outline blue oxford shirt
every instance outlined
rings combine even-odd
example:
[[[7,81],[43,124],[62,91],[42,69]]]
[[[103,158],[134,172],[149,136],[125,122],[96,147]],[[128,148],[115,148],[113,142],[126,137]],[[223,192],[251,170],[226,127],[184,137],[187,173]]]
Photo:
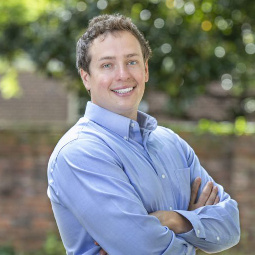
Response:
[[[152,117],[139,111],[137,122],[104,109],[88,101],[85,114],[62,138],[57,145],[50,158],[48,168],[48,194],[64,246],[68,255],[89,254],[99,254],[100,247],[94,244],[94,240],[111,255],[147,255],[154,254],[191,255],[196,253],[196,248],[209,252],[218,252],[234,245],[239,241],[240,230],[239,225],[239,214],[236,202],[224,191],[223,187],[218,184],[220,201],[217,205],[204,206],[193,211],[188,211],[192,183],[196,177],[200,176],[202,180],[199,195],[207,182],[213,180],[201,165],[193,150],[187,143],[171,130],[157,125],[157,121]],[[158,210],[173,210],[181,214],[191,222],[193,229],[187,233],[177,234],[161,224],[157,218],[148,214]]]

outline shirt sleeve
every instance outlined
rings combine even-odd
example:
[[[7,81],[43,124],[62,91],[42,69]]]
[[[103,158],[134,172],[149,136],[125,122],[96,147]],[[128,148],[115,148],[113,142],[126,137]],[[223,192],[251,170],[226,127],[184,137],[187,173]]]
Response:
[[[161,225],[159,221],[156,217],[148,215],[137,193],[132,185],[131,185],[122,165],[115,154],[107,145],[100,141],[79,140],[70,143],[66,146],[62,148],[53,165],[53,169],[50,174],[50,182],[52,197],[56,203],[68,209],[71,213],[89,234],[91,237],[91,243],[87,246],[93,246],[93,240],[97,241],[100,245],[107,253],[112,255],[149,254],[162,254],[195,255],[195,247],[189,243],[181,236],[177,236],[169,229]],[[65,221],[69,220],[56,212],[54,212],[57,222]],[[62,237],[66,234],[62,232]]]
[[[191,184],[197,176],[201,177],[202,181],[199,191],[198,196],[201,194],[203,188],[208,181],[213,181],[218,188],[218,194],[220,198],[220,202],[216,205],[210,205],[199,208],[193,211],[177,210],[175,211],[187,218],[192,224],[193,228],[190,232],[178,235],[188,242],[192,244],[196,247],[206,252],[211,252],[209,253],[218,252],[227,249],[237,244],[240,238],[240,233],[239,212],[237,202],[230,197],[224,190],[222,186],[218,184],[214,181],[200,164],[197,156],[188,144],[180,138],[181,147],[185,154],[188,165],[191,170]]]

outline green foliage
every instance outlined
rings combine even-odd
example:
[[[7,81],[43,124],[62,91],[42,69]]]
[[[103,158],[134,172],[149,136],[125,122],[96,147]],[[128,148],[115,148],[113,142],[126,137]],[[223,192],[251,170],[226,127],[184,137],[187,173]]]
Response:
[[[253,123],[248,123],[244,117],[240,116],[241,117],[237,117],[234,123],[228,122],[217,122],[205,119],[201,119],[198,124],[197,128],[197,132],[202,133],[211,133],[217,135],[238,135],[236,136],[245,135],[254,135],[255,133],[255,124]]]
[[[30,253],[22,254],[25,255],[62,255],[66,254],[64,247],[61,240],[60,241],[60,237],[54,233],[49,233],[45,242],[41,250],[35,251],[34,251]],[[16,255],[18,255],[17,253]]]
[[[42,254],[51,255],[58,255],[65,254],[65,250],[61,240],[60,241],[59,237],[54,234],[52,234],[48,235],[48,236],[44,246],[44,250]]]
[[[4,247],[0,247],[0,255],[15,255],[15,252],[13,248],[9,246],[2,246]]]
[[[238,136],[245,135],[254,135],[255,133],[255,123],[251,122],[247,122],[245,118],[242,116],[235,118],[237,119],[233,122],[218,122],[206,119],[201,119],[198,123],[188,122],[182,123],[184,122],[180,122],[174,123],[176,122],[166,123],[159,123],[162,125],[170,128],[178,133],[179,132],[192,132],[199,135],[205,134],[207,133],[212,134],[217,136],[232,135]]]
[[[79,82],[79,91],[84,96],[85,92],[82,86],[75,67],[75,49],[77,39],[85,30],[89,20],[96,15],[104,13],[121,13],[131,17],[150,42],[153,52],[153,56],[150,62],[150,78],[149,85],[168,94],[171,99],[169,107],[173,114],[177,113],[181,115],[195,96],[205,91],[205,85],[211,81],[217,81],[222,82],[222,86],[240,101],[240,109],[235,109],[233,115],[238,116],[245,115],[243,103],[248,96],[255,83],[254,61],[255,47],[255,35],[253,29],[255,21],[253,17],[255,9],[253,2],[248,0],[195,0],[191,1],[173,0],[145,0],[137,2],[136,0],[84,0],[53,1],[47,0],[38,1],[26,0],[18,1],[1,1],[0,6],[1,15],[0,24],[3,28],[0,37],[0,58],[7,59],[12,65],[15,58],[22,52],[27,53],[39,69],[48,74],[66,78],[72,87]],[[221,78],[228,74],[227,79]]]
[[[17,97],[21,95],[21,89],[18,85],[17,78],[17,71],[13,68],[12,68],[8,70],[2,78],[0,84],[0,90],[4,99],[8,99],[13,97]]]
[[[15,251],[15,249],[14,248],[10,246],[6,246],[0,247],[0,255],[62,255],[66,254],[65,250],[59,236],[54,233],[53,233],[48,234],[48,235],[44,245],[40,250],[29,252]]]

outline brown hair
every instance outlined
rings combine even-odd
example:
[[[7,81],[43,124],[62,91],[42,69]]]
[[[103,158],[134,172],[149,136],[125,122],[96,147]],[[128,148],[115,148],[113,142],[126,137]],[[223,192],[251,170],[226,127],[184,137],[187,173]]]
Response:
[[[76,55],[76,66],[78,70],[82,69],[89,73],[89,66],[91,61],[91,57],[89,53],[89,49],[94,39],[101,35],[108,33],[112,33],[116,31],[127,31],[131,33],[136,37],[140,44],[143,55],[144,61],[146,61],[150,58],[151,54],[151,49],[148,42],[145,39],[141,32],[138,30],[137,26],[132,23],[131,19],[119,14],[112,15],[100,15],[92,19],[89,23],[87,30],[81,37],[77,42]]]

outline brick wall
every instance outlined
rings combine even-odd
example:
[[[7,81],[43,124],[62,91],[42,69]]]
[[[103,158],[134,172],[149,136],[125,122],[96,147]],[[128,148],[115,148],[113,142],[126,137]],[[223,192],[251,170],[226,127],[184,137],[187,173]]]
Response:
[[[13,131],[3,130],[0,131],[0,206],[0,244],[13,244],[18,250],[35,249],[41,246],[45,239],[46,233],[54,229],[55,225],[48,200],[46,194],[46,168],[48,159],[56,142],[64,131],[59,131],[49,130],[42,128],[34,130],[23,128],[23,130],[11,130]]]
[[[51,128],[41,127],[36,129],[26,128],[18,129],[17,127],[10,129],[0,129],[0,242],[0,246],[6,244],[13,244],[19,251],[40,249],[45,240],[47,233],[57,230],[55,223],[46,193],[47,186],[46,177],[46,171],[48,159],[56,143],[67,128]],[[201,162],[213,177],[218,182],[224,185],[226,190],[238,201],[240,209],[242,230],[244,239],[236,248],[241,249],[243,245],[248,252],[248,246],[254,249],[255,247],[253,240],[255,236],[255,201],[254,197],[255,189],[255,152],[254,148],[255,142],[255,136],[242,136],[238,137],[234,136],[219,137],[210,135],[195,135],[187,132],[180,135],[191,144],[200,158]]]

